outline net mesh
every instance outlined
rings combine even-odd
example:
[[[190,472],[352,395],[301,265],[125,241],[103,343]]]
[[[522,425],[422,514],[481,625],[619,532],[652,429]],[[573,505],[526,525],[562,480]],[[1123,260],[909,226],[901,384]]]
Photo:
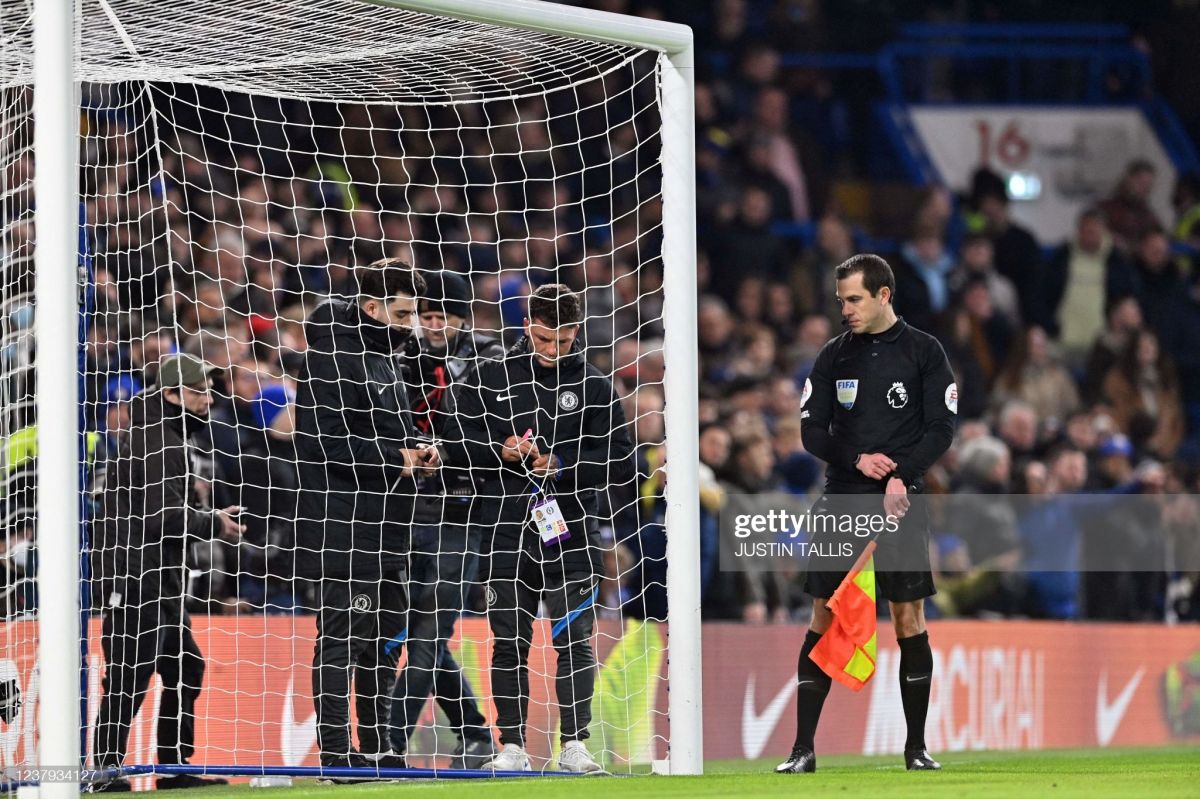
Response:
[[[88,557],[81,561],[88,603],[86,724],[92,766],[178,762],[243,766],[319,764],[312,661],[323,597],[387,608],[386,575],[363,598],[353,575],[314,576],[302,563],[328,554],[296,528],[333,523],[302,514],[306,462],[298,433],[311,391],[310,316],[332,298],[355,302],[354,270],[386,257],[400,257],[430,276],[450,272],[465,278],[472,351],[433,380],[414,346],[394,358],[415,420],[459,381],[471,386],[481,353],[502,351],[520,340],[527,294],[542,283],[566,282],[584,298],[583,357],[615,390],[589,410],[631,439],[633,453],[598,462],[600,479],[578,490],[597,499],[586,520],[589,570],[557,593],[537,590],[543,577],[521,572],[513,587],[533,594],[527,710],[521,711],[534,768],[556,768],[565,714],[577,726],[590,695],[589,751],[609,770],[636,771],[666,750],[665,589],[659,55],[641,50],[453,20],[361,2],[123,2],[79,3],[81,269],[86,275],[79,375],[84,401]],[[6,765],[33,762],[36,632],[33,417],[31,65],[29,5],[3,0],[2,15],[4,288],[0,356],[3,398],[5,619],[0,679],[11,673],[27,699],[20,720],[0,725],[0,757]],[[430,691],[438,701],[407,703],[409,766],[471,766],[453,756],[462,736],[496,740],[497,706],[514,697],[491,663],[498,641],[488,569],[500,521],[476,512],[413,524],[402,589],[413,606],[399,635],[353,629],[399,660],[400,692]],[[193,353],[216,367],[208,423],[181,414],[182,446],[145,430],[180,416],[155,385],[161,359],[174,352]],[[369,755],[401,746],[384,714],[386,656],[348,673],[370,702],[342,693],[357,748]],[[239,506],[243,535],[221,535],[212,510]],[[481,476],[472,489],[477,508],[509,501]],[[593,668],[569,639],[582,631],[595,654],[594,689],[581,679]],[[386,493],[364,488],[352,500],[357,508],[390,501]],[[437,659],[422,684],[409,654]],[[323,408],[346,421],[351,414],[334,403]],[[554,420],[575,408],[560,397]],[[427,351],[437,335],[418,332]]]

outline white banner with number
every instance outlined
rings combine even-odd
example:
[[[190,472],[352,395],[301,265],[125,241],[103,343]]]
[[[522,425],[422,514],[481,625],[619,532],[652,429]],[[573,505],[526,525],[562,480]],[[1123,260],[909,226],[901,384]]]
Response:
[[[1158,178],[1151,204],[1167,227],[1174,222],[1169,200],[1177,172],[1144,115],[1136,108],[988,106],[914,107],[909,108],[914,126],[943,181],[954,190],[968,190],[973,172],[985,164],[1006,177],[1015,174],[1025,183],[1031,198],[1012,202],[1013,216],[1034,233],[1043,245],[1057,244],[1073,233],[1078,212],[1110,195],[1130,160],[1144,157],[1156,166]],[[1040,193],[1031,189],[1034,181],[1040,185]]]

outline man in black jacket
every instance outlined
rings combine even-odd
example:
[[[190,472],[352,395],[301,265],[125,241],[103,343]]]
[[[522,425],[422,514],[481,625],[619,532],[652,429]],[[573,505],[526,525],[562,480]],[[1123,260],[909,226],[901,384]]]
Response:
[[[927,753],[924,735],[934,660],[925,626],[924,599],[936,593],[929,562],[929,520],[924,503],[910,509],[910,495],[920,493],[924,473],[945,453],[953,439],[958,398],[957,384],[938,340],[898,319],[893,304],[897,286],[889,264],[877,255],[859,254],[836,268],[837,294],[847,331],[824,345],[802,391],[802,438],[806,451],[828,463],[825,492],[813,512],[837,515],[839,532],[848,515],[881,521],[875,560],[879,594],[887,598],[900,652],[900,694],[907,725],[905,760],[908,770],[934,770],[941,767]],[[803,590],[814,597],[811,623],[798,659],[797,733],[790,758],[774,770],[779,773],[815,772],[814,735],[832,680],[809,656],[834,619],[826,606],[854,559],[836,559],[821,565],[813,555]],[[827,527],[814,533],[814,544],[857,544],[860,552],[865,539],[833,532]]]
[[[406,640],[407,660],[395,683],[391,712],[391,741],[393,750],[403,754],[431,689],[460,740],[450,762],[453,768],[478,768],[496,753],[493,739],[467,678],[447,646],[477,573],[481,530],[478,511],[472,515],[472,505],[477,491],[468,469],[447,466],[423,482],[416,503],[409,568],[410,606]],[[450,386],[474,379],[480,360],[497,360],[505,354],[497,339],[474,333],[466,323],[470,315],[471,287],[465,278],[451,271],[424,272],[427,288],[419,303],[421,337],[409,340],[404,357],[406,381],[412,393],[414,423],[420,432],[435,438],[445,435],[454,412]]]
[[[390,700],[405,627],[407,553],[416,477],[440,466],[439,450],[421,441],[413,425],[397,353],[413,331],[417,298],[425,283],[408,265],[391,258],[359,270],[357,301],[331,299],[314,309],[305,324],[308,347],[296,407],[296,451],[300,466],[297,517],[297,573],[318,579],[319,593],[313,684],[321,762],[325,766],[403,767],[403,759],[390,754],[387,733]],[[351,668],[353,672],[360,750],[351,747],[349,706]]]
[[[558,656],[556,686],[563,746],[558,766],[565,771],[592,772],[601,770],[584,746],[590,720],[595,661],[590,642],[601,566],[597,492],[633,479],[631,440],[624,415],[610,381],[586,361],[576,339],[583,317],[580,298],[560,283],[542,286],[530,296],[524,336],[502,361],[480,364],[478,385],[457,390],[461,435],[445,442],[451,462],[468,463],[488,476],[483,492],[485,501],[499,495],[499,522],[491,527],[486,593],[489,620],[495,639],[491,674],[503,751],[484,767],[500,770],[526,770],[525,727],[529,697],[527,659],[539,602],[544,602],[551,618],[551,637]]]
[[[212,367],[193,355],[179,354],[162,359],[155,388],[133,399],[130,429],[122,434],[108,478],[91,553],[97,605],[103,608],[102,647],[106,665],[93,749],[97,769],[119,769],[125,758],[131,721],[138,712],[153,674],[159,674],[163,688],[157,728],[158,764],[185,764],[194,751],[194,710],[206,668],[185,610],[185,554],[191,537],[210,538],[215,531],[235,540],[246,529],[235,519],[242,508],[233,505],[218,511],[199,510],[190,462],[191,437],[208,423]],[[157,779],[157,788],[184,788],[227,782],[222,779],[180,775]],[[130,782],[122,778],[100,783],[94,790],[129,792]]]

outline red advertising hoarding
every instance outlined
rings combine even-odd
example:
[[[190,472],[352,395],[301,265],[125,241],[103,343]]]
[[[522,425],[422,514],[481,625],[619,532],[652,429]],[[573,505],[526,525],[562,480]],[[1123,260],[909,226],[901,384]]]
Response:
[[[936,669],[926,739],[933,752],[1163,744],[1200,739],[1200,626],[945,621],[929,625]],[[196,764],[317,765],[315,719],[311,695],[311,668],[314,627],[311,617],[212,617],[194,618],[196,636],[208,664],[198,715]],[[705,748],[706,758],[751,758],[785,755],[793,734],[796,658],[804,628],[788,625],[707,624],[703,629]],[[608,751],[610,768],[665,757],[667,732],[666,627],[609,621],[600,623],[596,637],[600,667],[591,748]],[[821,753],[896,753],[904,746],[904,727],[897,676],[899,652],[883,631],[876,678],[858,695],[834,685],[816,742]],[[0,765],[31,764],[38,693],[33,622],[0,625],[6,656],[0,660],[0,679],[15,675],[27,704],[12,725],[0,724]],[[541,758],[552,756],[557,714],[553,707],[555,658],[542,623],[538,625],[531,655],[530,748]],[[464,620],[452,645],[480,696],[491,696],[487,664],[491,643],[484,620]],[[131,731],[129,763],[152,763],[159,686],[156,681]],[[90,632],[88,725],[94,726],[102,669],[96,621]],[[443,725],[436,744],[432,705],[428,705],[413,750],[448,752],[454,741]],[[489,700],[485,712],[490,723],[496,715]]]

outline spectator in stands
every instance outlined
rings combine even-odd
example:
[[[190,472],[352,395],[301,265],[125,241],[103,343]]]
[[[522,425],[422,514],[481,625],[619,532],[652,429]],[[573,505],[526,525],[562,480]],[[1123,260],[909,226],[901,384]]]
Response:
[[[999,273],[994,267],[994,251],[991,239],[985,233],[973,232],[965,236],[961,249],[958,266],[949,276],[949,285],[955,299],[960,298],[967,284],[978,278],[986,284],[989,296],[996,312],[1000,314],[1014,327],[1021,323],[1017,292],[1011,280]]]
[[[1193,247],[1200,247],[1200,173],[1192,172],[1185,172],[1178,175],[1172,195],[1172,205],[1177,218],[1172,233],[1176,239]]]
[[[1006,402],[1001,408],[998,415],[997,430],[999,438],[1007,445],[1012,459],[1014,476],[1023,471],[1025,464],[1033,457],[1038,444],[1038,420],[1036,412],[1029,403],[1018,399],[1013,399]]]
[[[821,462],[809,454],[803,447],[800,419],[798,413],[778,419],[773,429],[772,443],[775,459],[775,473],[782,489],[792,494],[805,495],[816,488],[823,471]],[[782,388],[789,384],[797,405],[799,396],[790,380],[782,379],[772,384],[777,388]]]
[[[1103,309],[1119,298],[1133,294],[1135,289],[1133,272],[1123,253],[1115,247],[1105,224],[1103,213],[1098,208],[1087,208],[1078,217],[1075,236],[1056,250],[1048,263],[1044,288],[1047,331],[1060,342],[1069,363],[1080,364],[1092,343],[1104,326]]]
[[[1068,496],[1080,490],[1087,480],[1087,461],[1084,453],[1064,444],[1051,453],[1047,460],[1044,498],[1027,507],[1019,522],[1019,526],[1024,554],[1024,567],[1031,570],[1027,575],[1029,613],[1038,618],[1072,619],[1079,617],[1081,575],[1080,577],[1082,523],[1076,515],[1076,504]]]
[[[799,324],[795,343],[785,355],[789,366],[788,371],[800,385],[807,376],[820,350],[831,337],[831,325],[827,316],[815,312],[804,317]]]
[[[1197,266],[1200,249],[1200,174],[1193,172],[1179,174],[1172,196],[1172,204],[1177,214],[1172,236],[1181,243],[1193,249],[1192,253],[1181,256],[1181,266],[1188,275],[1189,282],[1195,283],[1200,276]]]
[[[1100,424],[1108,424],[1108,418],[1089,408],[1082,408],[1077,410],[1067,418],[1062,430],[1062,441],[1082,451],[1089,460],[1089,480],[1085,487],[1090,490],[1100,487],[1099,471],[1094,468],[1097,464],[1097,450],[1101,437],[1097,417],[1101,415]]]
[[[280,386],[282,377],[278,369],[253,358],[247,352],[247,357],[230,368],[229,396],[219,395],[213,405],[208,432],[214,463],[214,496],[216,505],[240,504],[246,508],[246,553],[260,549],[267,544],[267,525],[272,516],[272,493],[276,487],[270,478],[268,439],[262,419],[261,391],[267,386]],[[217,544],[210,553],[217,568],[212,578],[212,600],[224,600],[236,595],[237,550],[229,544]]]
[[[730,377],[736,356],[734,341],[735,322],[725,302],[717,297],[706,296],[699,299],[698,322],[700,366],[700,376],[702,383],[717,385]]]
[[[852,230],[846,221],[835,214],[827,213],[817,223],[815,246],[805,253],[798,269],[793,272],[791,283],[802,308],[809,312],[824,313],[833,324],[841,324],[842,319],[836,299],[835,268],[854,254],[854,242]]]
[[[1100,207],[1105,216],[1116,246],[1128,254],[1136,250],[1146,234],[1155,229],[1162,229],[1163,225],[1150,205],[1150,197],[1153,192],[1156,178],[1156,168],[1148,160],[1138,159],[1129,164],[1112,196],[1102,202]]]
[[[970,279],[965,286],[961,301],[962,305],[970,319],[973,337],[977,337],[986,350],[987,358],[981,360],[989,387],[1007,357],[1012,343],[1017,334],[1017,330],[1004,315],[996,311],[986,281],[979,279]]]
[[[765,312],[765,300],[766,282],[761,276],[752,274],[742,280],[737,289],[734,300],[734,311],[741,323],[756,323],[761,322]]]
[[[897,284],[905,289],[896,295],[896,310],[909,324],[922,330],[937,330],[940,315],[947,309],[950,299],[949,276],[955,265],[953,256],[946,250],[942,240],[943,230],[934,223],[919,222],[911,239],[902,246],[900,257],[893,262]]]
[[[1003,179],[989,170],[983,169],[975,174],[972,200],[979,213],[983,229],[993,242],[995,266],[998,272],[1008,278],[1016,288],[1020,305],[1021,318],[1027,322],[1043,320],[1043,310],[1038,295],[1042,278],[1042,259],[1039,245],[1032,233],[1012,220],[1006,186]]]
[[[795,322],[798,317],[794,293],[787,283],[776,281],[767,285],[765,302],[764,321],[775,333],[777,345],[785,352],[794,342],[797,334]]]
[[[1085,403],[1093,404],[1102,398],[1104,382],[1110,369],[1115,365],[1130,338],[1142,328],[1143,322],[1140,305],[1135,297],[1126,296],[1106,304],[1105,327],[1094,339],[1086,360],[1082,389],[1082,398]]]
[[[924,188],[914,217],[916,226],[927,224],[940,229],[943,233],[943,241],[947,250],[954,252],[958,252],[963,243],[966,230],[963,218],[956,212],[956,201],[954,193],[943,184],[935,183]]]
[[[741,178],[745,184],[756,186],[770,195],[772,212],[771,216],[772,222],[786,222],[795,221],[795,215],[792,209],[793,199],[788,187],[776,174],[777,170],[772,159],[775,151],[774,140],[768,133],[758,132],[751,134],[744,148],[743,166]]]
[[[741,609],[740,618],[748,623],[763,623],[770,620],[783,621],[787,618],[789,594],[785,577],[769,562],[752,565],[737,574],[738,590],[738,603]],[[771,440],[763,433],[754,433],[735,442],[727,475],[727,493],[746,495],[760,495],[775,490],[778,486],[774,473],[775,461]]]
[[[1130,437],[1138,451],[1148,451],[1163,459],[1173,458],[1184,436],[1184,418],[1178,378],[1173,362],[1163,350],[1156,335],[1149,331],[1140,331],[1130,338],[1115,365],[1109,371],[1103,383],[1103,396],[1121,430]]]
[[[955,606],[960,613],[985,611],[1011,613],[1017,610],[1021,587],[1018,575],[994,572],[984,576],[989,569],[1011,569],[1018,562],[1020,546],[1015,509],[1006,496],[1011,490],[1012,461],[1007,445],[988,434],[963,442],[958,453],[958,471],[951,483],[952,495],[946,504],[944,529],[962,541],[966,551],[965,563],[976,568],[975,579],[969,583],[956,585]]]
[[[158,328],[147,325],[147,329],[133,340],[130,347],[130,364],[134,375],[147,385],[156,382],[158,365],[164,357],[176,351],[176,345],[171,331],[166,328]]]
[[[1069,415],[1079,407],[1080,399],[1073,379],[1052,348],[1044,329],[1033,324],[1019,337],[995,383],[992,395],[993,404],[999,406],[1011,399],[1020,399],[1031,406],[1043,424],[1052,429],[1059,429]]]
[[[1163,341],[1177,345],[1185,314],[1196,313],[1194,300],[1188,295],[1187,287],[1177,264],[1171,255],[1169,238],[1161,228],[1152,228],[1140,238],[1134,263],[1136,274],[1138,299],[1148,324],[1157,331]]]
[[[700,511],[701,593],[702,601],[706,601],[708,590],[718,569],[719,535],[718,520],[724,501],[724,489],[718,479],[718,475],[722,474],[729,458],[732,446],[732,439],[728,430],[718,422],[711,422],[700,425],[698,479],[700,491]]]
[[[748,10],[746,0],[719,0],[713,4],[712,17],[712,24],[705,27],[705,46],[732,54],[740,53],[747,46],[750,39],[747,32]]]
[[[783,242],[771,233],[769,226],[772,214],[770,195],[758,186],[748,186],[742,190],[737,219],[720,233],[719,242],[712,255],[718,265],[711,282],[713,291],[723,298],[733,299],[742,280],[752,274],[768,279],[781,279],[787,276],[787,253]]]
[[[735,363],[734,370],[736,374],[761,379],[765,379],[775,373],[777,349],[774,332],[768,327],[759,323],[745,326],[740,336],[739,350],[741,354]]]
[[[959,388],[958,417],[962,420],[978,419],[987,411],[990,378],[997,370],[981,325],[964,307],[956,306],[950,309],[940,340],[956,377]]]
[[[768,161],[776,177],[786,187],[791,199],[791,218],[797,222],[807,222],[812,216],[808,188],[799,153],[790,131],[789,97],[786,91],[778,87],[768,86],[760,90],[756,98],[753,117],[750,123],[750,134],[765,138],[765,146],[769,151]]]
[[[103,430],[105,436],[101,453],[97,453],[97,458],[114,457],[118,454],[121,436],[128,430],[131,423],[131,401],[143,390],[140,381],[130,375],[119,375],[108,380],[103,409]]]

